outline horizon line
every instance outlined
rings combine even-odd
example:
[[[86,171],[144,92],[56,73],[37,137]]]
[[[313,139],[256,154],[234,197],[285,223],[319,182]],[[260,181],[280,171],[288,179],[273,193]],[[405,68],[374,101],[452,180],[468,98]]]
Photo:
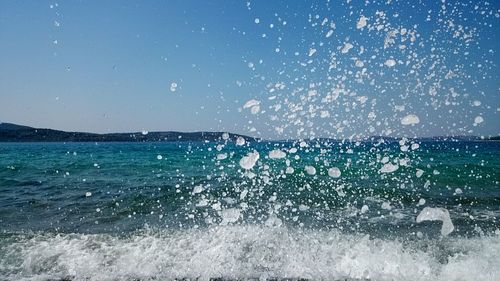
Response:
[[[392,139],[401,139],[405,138],[410,139],[426,139],[469,138],[473,138],[481,140],[489,140],[500,137],[500,135],[445,135],[423,136],[416,136],[412,137],[404,136],[393,136],[373,135],[362,137],[351,137],[343,138],[321,137],[299,138],[269,139],[251,136],[244,134],[234,133],[227,131],[170,131],[166,130],[156,131],[149,131],[145,130],[141,131],[119,132],[102,133],[79,131],[68,131],[50,128],[34,127],[26,125],[20,125],[15,123],[5,122],[0,122],[0,125],[4,124],[13,125],[19,127],[26,127],[27,129],[44,130],[50,130],[68,133],[79,133],[97,135],[106,136],[104,135],[123,134],[138,134],[145,135],[157,133],[178,133],[182,134],[197,133],[212,133],[221,134],[228,133],[229,135],[245,137],[263,141],[274,141],[278,142],[283,141],[312,140],[319,140],[324,139],[338,141],[343,141],[347,140],[352,141],[363,140],[367,140],[375,138]]]

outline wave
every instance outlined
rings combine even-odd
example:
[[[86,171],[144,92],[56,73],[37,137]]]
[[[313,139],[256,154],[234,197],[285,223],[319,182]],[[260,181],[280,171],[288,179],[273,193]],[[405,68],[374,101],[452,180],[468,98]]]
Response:
[[[347,234],[332,230],[309,230],[293,228],[241,225],[237,226],[218,226],[204,229],[172,230],[145,229],[126,236],[107,234],[50,234],[46,233],[17,235],[11,235],[0,240],[0,280],[172,280],[178,278],[209,280],[213,278],[235,279],[304,278],[310,280],[336,280],[340,279],[371,280],[500,280],[500,235],[469,238],[450,237],[437,239],[405,240],[391,240],[377,239],[361,234]]]

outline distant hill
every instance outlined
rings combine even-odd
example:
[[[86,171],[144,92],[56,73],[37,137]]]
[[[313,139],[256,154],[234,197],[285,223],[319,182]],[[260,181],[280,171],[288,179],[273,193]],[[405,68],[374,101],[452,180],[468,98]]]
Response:
[[[69,132],[57,130],[41,128],[37,128],[9,123],[0,123],[0,142],[143,142],[166,141],[214,141],[221,140],[224,132],[180,132],[172,131],[150,132],[113,133],[103,134],[80,132]],[[413,138],[420,141],[500,141],[500,136],[482,138],[477,136],[438,136],[436,137]],[[402,138],[397,138],[382,136],[372,136],[359,141],[375,141],[396,142]],[[229,133],[229,138],[233,140],[241,136],[247,141],[257,141],[259,139],[243,135]],[[341,140],[326,138],[318,138],[313,141],[322,142],[337,142]],[[293,139],[289,139],[284,141],[294,141]]]
[[[9,123],[0,123],[0,131],[5,130],[22,130],[33,129],[32,127],[20,125]]]
[[[160,132],[145,132],[117,133],[101,134],[81,132],[69,132],[57,130],[41,128],[37,128],[9,123],[0,123],[0,142],[141,142],[164,141],[212,141],[221,140],[224,132],[176,132],[172,131]],[[247,136],[229,133],[229,138],[233,140],[239,137],[243,137],[247,141],[254,141],[258,139]]]

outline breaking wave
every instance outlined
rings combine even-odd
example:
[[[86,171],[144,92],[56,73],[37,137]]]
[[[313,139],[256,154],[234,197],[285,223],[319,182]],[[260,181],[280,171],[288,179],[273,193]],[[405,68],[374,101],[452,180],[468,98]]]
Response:
[[[310,280],[336,280],[340,279],[369,280],[497,280],[500,275],[500,236],[496,235],[471,238],[452,237],[436,239],[388,240],[375,238],[359,233],[346,234],[336,230],[310,230],[280,227],[268,227],[253,225],[219,226],[201,229],[177,230],[162,230],[146,228],[126,236],[107,234],[40,234],[6,235],[4,242],[0,247],[0,280],[171,280],[177,278],[208,280],[215,278],[234,279],[304,278]]]

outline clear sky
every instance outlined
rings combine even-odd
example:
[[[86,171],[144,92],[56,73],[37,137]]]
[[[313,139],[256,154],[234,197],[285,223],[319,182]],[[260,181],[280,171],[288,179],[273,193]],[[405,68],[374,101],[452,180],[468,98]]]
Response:
[[[496,135],[500,134],[499,39],[499,3],[494,1],[223,1],[20,1],[2,0],[0,4],[0,121],[72,131],[109,132],[170,130],[185,131],[228,131],[269,138],[298,137],[341,137],[375,135]]]

